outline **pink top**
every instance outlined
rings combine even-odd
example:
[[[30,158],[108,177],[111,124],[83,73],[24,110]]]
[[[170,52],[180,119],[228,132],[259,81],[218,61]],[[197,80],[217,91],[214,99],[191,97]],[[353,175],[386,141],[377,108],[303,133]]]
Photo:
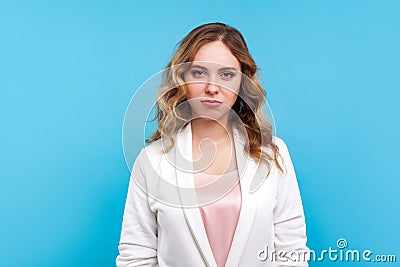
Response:
[[[233,189],[222,198],[217,201],[211,203],[200,207],[200,210],[204,225],[213,254],[218,267],[222,267],[225,266],[238,221],[241,207],[241,191],[238,172],[236,169],[235,171],[229,172],[222,175],[217,175],[202,173],[195,174],[195,182],[196,188],[207,185],[208,184],[219,179],[235,179],[236,184]],[[231,182],[229,188],[235,184]],[[198,200],[202,197],[198,195]]]

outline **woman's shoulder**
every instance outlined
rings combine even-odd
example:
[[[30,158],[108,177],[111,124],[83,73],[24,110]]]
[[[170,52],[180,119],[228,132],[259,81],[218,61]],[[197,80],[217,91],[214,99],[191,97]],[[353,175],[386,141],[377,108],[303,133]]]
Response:
[[[277,145],[280,150],[283,149],[287,149],[287,146],[285,140],[280,137],[273,135],[272,138],[272,143],[276,145]]]
[[[273,135],[272,138],[271,142],[272,146],[271,145],[267,146],[263,146],[263,148],[264,152],[268,154],[270,158],[271,163],[277,168],[279,169],[278,165],[277,167],[277,162],[273,159],[276,159],[281,167],[286,165],[286,161],[291,158],[290,157],[289,152],[285,141],[283,138]],[[277,150],[279,154],[277,158],[276,156],[276,149],[274,149],[275,145],[277,148]]]
[[[283,152],[287,150],[286,142],[280,137],[273,135],[272,138],[271,143],[270,141],[269,145],[263,145],[263,150],[268,153],[273,153],[271,144],[272,145],[276,145],[278,148],[279,152]]]
[[[160,163],[161,159],[162,152],[161,151],[162,147],[161,142],[157,140],[141,148],[134,162],[134,167],[138,168],[142,171],[146,171],[154,169],[156,169]]]
[[[142,148],[141,153],[145,153],[154,157],[155,156],[158,154],[161,154],[163,150],[163,146],[161,140],[161,139],[154,141],[151,143],[147,145]]]

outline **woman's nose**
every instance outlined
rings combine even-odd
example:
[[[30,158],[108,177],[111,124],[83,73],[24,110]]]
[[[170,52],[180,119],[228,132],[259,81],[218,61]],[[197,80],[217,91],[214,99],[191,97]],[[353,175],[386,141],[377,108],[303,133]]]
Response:
[[[207,83],[206,90],[206,92],[211,94],[215,94],[219,92],[219,86],[216,84],[211,83]]]

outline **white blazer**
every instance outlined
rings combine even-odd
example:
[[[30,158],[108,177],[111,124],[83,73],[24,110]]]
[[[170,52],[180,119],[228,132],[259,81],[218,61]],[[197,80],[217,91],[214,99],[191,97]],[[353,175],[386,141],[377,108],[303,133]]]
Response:
[[[175,145],[173,150],[166,154],[160,153],[162,145],[160,140],[142,149],[135,161],[129,185],[123,218],[122,227],[116,262],[116,266],[158,266],[199,267],[206,266],[217,267],[207,236],[199,208],[193,205],[194,195],[194,175],[178,167],[174,164],[192,158],[192,140],[191,125],[190,123],[175,136]],[[308,252],[305,220],[301,198],[294,168],[286,145],[281,138],[273,136],[273,140],[279,147],[286,169],[286,174],[279,173],[275,163],[267,180],[259,178],[258,172],[265,173],[266,164],[258,164],[244,153],[244,138],[234,128],[234,142],[242,195],[242,204],[236,229],[225,267],[240,266],[246,267],[265,266],[307,266]]]

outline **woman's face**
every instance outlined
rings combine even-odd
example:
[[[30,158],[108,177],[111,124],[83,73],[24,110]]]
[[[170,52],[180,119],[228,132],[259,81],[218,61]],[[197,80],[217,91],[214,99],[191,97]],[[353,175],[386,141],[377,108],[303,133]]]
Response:
[[[240,88],[241,80],[241,68],[240,63],[232,53],[229,48],[220,41],[215,41],[204,45],[198,50],[192,63],[189,69],[184,72],[184,79],[187,86],[187,92],[186,97],[189,101],[194,116],[219,120],[227,114],[235,102]]]

